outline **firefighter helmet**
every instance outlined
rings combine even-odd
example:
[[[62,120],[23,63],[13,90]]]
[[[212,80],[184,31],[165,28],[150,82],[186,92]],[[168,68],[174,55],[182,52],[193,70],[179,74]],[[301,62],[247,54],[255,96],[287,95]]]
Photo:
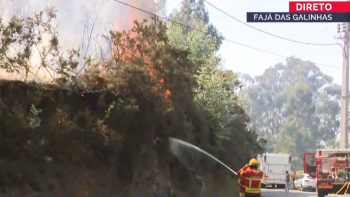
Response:
[[[259,165],[259,164],[258,160],[257,160],[253,158],[253,160],[252,158],[249,162],[249,166],[254,166]]]

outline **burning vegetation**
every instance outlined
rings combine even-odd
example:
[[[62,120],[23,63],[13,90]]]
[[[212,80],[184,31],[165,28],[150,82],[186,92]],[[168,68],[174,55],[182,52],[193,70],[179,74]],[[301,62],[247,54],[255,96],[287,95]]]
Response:
[[[28,67],[33,48],[40,47],[40,68],[53,70],[61,76],[50,84],[27,83],[19,81],[0,81],[0,96],[0,191],[1,195],[52,196],[171,196],[175,195],[220,196],[232,195],[232,182],[226,170],[215,166],[210,162],[197,161],[196,171],[189,171],[170,155],[165,147],[160,148],[154,147],[153,140],[159,137],[165,138],[171,136],[195,143],[226,162],[235,170],[251,156],[240,151],[258,152],[262,150],[254,132],[248,131],[247,126],[248,119],[243,109],[237,103],[217,109],[217,105],[213,99],[204,100],[213,93],[205,85],[210,79],[200,81],[201,77],[213,76],[222,80],[212,86],[225,92],[219,98],[234,101],[232,90],[228,90],[230,79],[224,72],[202,69],[203,73],[207,72],[211,75],[200,75],[198,66],[190,57],[190,51],[186,48],[177,47],[171,44],[167,35],[167,25],[156,18],[133,23],[132,29],[112,31],[105,37],[110,47],[109,57],[97,60],[91,56],[83,57],[80,50],[70,50],[66,53],[60,50],[59,35],[52,26],[52,21],[42,20],[57,16],[51,10],[47,10],[31,18],[21,19],[14,17],[9,24],[2,23],[0,27],[0,68],[13,73],[20,69],[27,73],[33,72]],[[233,132],[233,127],[242,142],[217,138],[218,134]],[[42,29],[49,41],[44,47],[40,45],[41,35],[36,33],[38,29]],[[230,118],[230,125],[223,127],[225,120],[216,116],[228,117],[237,112],[239,118]],[[20,52],[13,53],[7,49],[13,46],[24,46]],[[202,89],[200,100],[197,91]],[[205,103],[213,108],[203,108]],[[85,71],[79,75],[76,69]],[[238,155],[237,159],[232,159],[233,154]],[[118,30],[118,23],[113,23]],[[82,59],[86,61],[80,65]]]

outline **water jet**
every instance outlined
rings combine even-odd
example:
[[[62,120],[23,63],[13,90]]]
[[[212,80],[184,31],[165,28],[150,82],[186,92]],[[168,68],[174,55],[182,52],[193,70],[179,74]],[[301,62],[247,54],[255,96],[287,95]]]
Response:
[[[179,161],[183,163],[185,166],[187,161],[184,160],[182,153],[184,150],[185,149],[198,152],[201,153],[206,156],[219,163],[234,174],[238,176],[237,172],[236,172],[230,168],[225,164],[216,158],[212,155],[205,151],[194,145],[179,139],[169,137],[168,141],[169,145],[169,149],[172,154],[179,159]]]

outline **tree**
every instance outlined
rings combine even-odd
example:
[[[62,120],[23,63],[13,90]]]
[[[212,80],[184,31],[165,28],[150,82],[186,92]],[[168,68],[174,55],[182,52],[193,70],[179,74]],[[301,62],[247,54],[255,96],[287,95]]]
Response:
[[[176,47],[188,50],[190,59],[195,63],[195,77],[197,85],[194,89],[194,96],[195,102],[198,108],[203,111],[209,125],[209,135],[200,134],[199,138],[201,139],[198,144],[205,149],[218,156],[226,163],[230,165],[239,167],[244,164],[255,154],[262,152],[265,141],[257,136],[254,130],[247,129],[250,119],[242,107],[242,103],[237,95],[240,85],[237,74],[222,68],[220,57],[217,55],[221,42],[222,37],[217,33],[207,34],[210,28],[215,29],[209,25],[209,17],[204,5],[204,1],[183,0],[181,10],[173,12],[172,16],[174,20],[179,21],[184,24],[194,26],[195,29],[188,28],[172,23],[168,24],[168,36],[170,44]]]
[[[97,79],[97,85],[89,84],[88,88],[100,85],[111,90],[120,89],[127,89],[130,95],[136,95],[137,101],[147,98],[147,102],[155,110],[165,116],[171,114],[186,122],[176,123],[178,129],[170,134],[175,136],[180,135],[185,140],[200,146],[232,166],[237,168],[248,160],[250,156],[262,150],[260,144],[264,141],[259,141],[254,131],[248,130],[247,126],[249,119],[242,108],[235,92],[238,85],[237,76],[232,72],[221,69],[212,60],[215,56],[216,50],[213,46],[213,41],[208,38],[203,41],[205,37],[200,32],[194,31],[187,36],[179,33],[177,25],[172,27],[166,32],[169,37],[163,35],[165,28],[162,24],[147,26],[143,23],[136,23],[135,27],[127,32],[111,32],[114,49],[114,57],[112,61],[103,65],[107,72],[102,78],[97,73],[93,76]],[[206,173],[200,175],[207,177],[206,182],[216,184],[209,178],[213,173]],[[202,162],[200,166],[196,166],[198,171],[208,162]],[[227,176],[227,171],[220,170],[220,174]],[[168,88],[172,94],[163,96]],[[140,110],[145,106],[139,105]],[[161,22],[156,19],[155,24]],[[216,173],[216,169],[210,168]],[[167,120],[172,122],[176,120]]]
[[[163,17],[167,15],[166,9],[167,7],[167,0],[156,0],[156,14]]]
[[[217,50],[216,46],[218,38],[214,37],[210,37],[200,31],[205,31],[206,27],[203,21],[197,21],[197,28],[199,31],[193,30],[185,34],[182,31],[182,26],[175,24],[169,24],[167,33],[169,40],[170,44],[179,48],[187,49],[190,53],[190,59],[196,64],[198,68],[203,65],[210,65],[215,66],[219,64],[218,58],[216,55]]]
[[[38,73],[32,70],[33,63],[32,59],[33,55],[38,54],[40,61],[38,63],[38,70],[45,69],[51,76],[53,81],[56,77],[51,74],[53,72],[64,77],[70,78],[73,77],[73,73],[72,73],[78,64],[77,59],[79,55],[76,50],[69,50],[68,53],[63,53],[60,49],[58,35],[53,23],[56,16],[56,11],[52,8],[48,8],[38,13],[33,17],[24,18],[19,16],[13,16],[7,24],[1,17],[0,20],[0,33],[2,36],[0,39],[0,69],[2,69],[9,73],[16,73],[23,78],[21,80],[27,80],[29,74],[36,76]]]
[[[257,76],[253,78],[247,75],[242,76],[242,79],[247,85],[242,93],[249,99],[247,110],[252,119],[252,127],[258,129],[260,135],[268,138],[267,150],[272,151],[290,153],[300,158],[305,151],[313,151],[317,148],[325,146],[333,140],[339,128],[339,119],[340,107],[339,103],[340,95],[340,87],[334,84],[331,77],[323,73],[314,63],[303,61],[294,57],[289,57],[285,64],[280,63],[267,69],[261,76]]]
[[[176,176],[185,177],[186,183],[193,182],[193,176],[181,167],[169,154],[160,156],[153,146],[153,140],[160,136],[175,136],[199,145],[234,168],[238,168],[255,154],[262,151],[261,144],[265,142],[259,139],[254,130],[248,128],[249,118],[243,109],[236,93],[240,84],[236,74],[220,68],[220,60],[216,55],[220,38],[195,31],[180,34],[180,29],[175,25],[166,33],[166,25],[157,18],[147,25],[147,21],[135,22],[131,30],[118,32],[111,31],[108,38],[111,42],[112,55],[107,61],[95,62],[87,61],[87,72],[77,77],[73,71],[77,66],[80,55],[76,49],[64,55],[60,50],[57,33],[51,22],[56,16],[54,10],[48,9],[32,17],[27,18],[13,17],[9,24],[1,23],[0,33],[4,36],[0,39],[0,68],[13,73],[22,68],[26,74],[31,71],[29,67],[32,50],[36,48],[41,56],[40,66],[45,69],[52,69],[62,75],[61,81],[56,81],[59,86],[47,86],[51,88],[34,88],[37,84],[29,89],[35,93],[31,101],[17,106],[16,110],[11,110],[11,125],[5,124],[7,137],[15,138],[26,132],[26,137],[22,137],[24,143],[6,143],[6,151],[18,150],[30,161],[49,150],[55,162],[63,164],[77,162],[93,168],[113,169],[117,166],[118,179],[123,164],[127,166],[128,172],[122,177],[127,177],[127,184],[121,179],[122,189],[118,188],[121,196],[132,196],[144,189],[146,195],[164,190],[160,195],[169,194],[165,191],[174,184],[177,191],[182,180]],[[202,162],[196,169],[201,169],[209,184],[213,195],[223,188],[221,181],[227,182],[228,175],[227,171],[212,165],[208,170],[203,167],[207,162]],[[27,132],[28,129],[45,131],[49,142],[44,146],[37,142],[31,150],[24,146],[13,148],[15,144],[24,144],[32,137],[35,142],[41,139],[40,132]],[[31,122],[28,127],[24,113],[32,101],[41,106],[45,102],[48,107],[35,113],[27,119]],[[152,170],[158,165],[166,171],[166,179],[173,183],[164,183],[159,190],[157,184],[165,177],[158,178],[159,171]],[[208,29],[206,22],[198,19],[196,24],[203,29]],[[187,186],[180,189],[197,194],[197,190]],[[96,162],[100,151],[105,161],[103,168],[100,161]],[[48,46],[43,43],[43,33],[50,37]],[[72,147],[77,144],[82,145],[73,151],[60,151]],[[17,154],[9,154],[10,159],[17,160]],[[12,46],[18,47],[18,54],[11,51]],[[15,104],[9,99],[4,99],[6,103]],[[80,101],[87,102],[80,105],[75,105]],[[89,50],[88,42],[86,46],[85,53]],[[156,188],[149,186],[150,180]],[[73,141],[68,137],[75,134]],[[227,188],[232,188],[232,182],[229,183]],[[37,180],[37,184],[41,185],[42,180]],[[46,120],[36,119],[42,113],[41,118]],[[62,141],[68,146],[62,147]],[[42,151],[31,154],[39,149]],[[177,42],[178,38],[184,42]],[[45,166],[46,162],[40,162]],[[77,83],[66,83],[72,81]],[[60,102],[64,104],[55,105]]]
[[[198,24],[198,21],[202,21],[205,25],[205,31],[203,32],[207,32],[207,36],[214,38],[216,43],[215,42],[215,47],[218,51],[222,43],[224,37],[220,34],[213,24],[210,23],[209,18],[209,14],[205,7],[205,3],[204,0],[183,0],[181,4],[181,6],[180,10],[174,10],[172,14],[171,12],[170,18],[178,22],[191,27],[195,27],[196,28]],[[184,34],[188,34],[192,29],[188,27],[182,27],[182,30]]]
[[[235,149],[239,147],[244,148],[246,151],[254,153],[261,151],[260,145],[256,137],[251,138],[255,133],[248,130],[247,126],[249,122],[249,118],[243,109],[240,101],[235,91],[239,87],[239,83],[237,75],[231,71],[219,69],[212,66],[204,66],[200,68],[199,72],[196,76],[196,80],[198,85],[195,90],[195,100],[198,106],[200,106],[207,114],[209,121],[212,122],[215,127],[213,134],[216,138],[218,144],[222,140],[230,140],[234,146]]]
[[[0,194],[19,196],[25,186],[27,191],[34,190],[29,195],[48,196],[55,192],[50,186],[52,181],[59,182],[69,177],[80,183],[66,190],[58,189],[63,196],[95,196],[102,195],[131,196],[144,195],[169,196],[172,190],[180,190],[171,183],[178,174],[169,174],[177,166],[169,152],[165,156],[158,154],[152,140],[161,135],[193,135],[193,130],[190,126],[198,128],[207,126],[206,121],[192,121],[196,118],[202,116],[200,111],[194,107],[193,96],[194,77],[192,72],[194,64],[188,59],[188,51],[177,49],[168,44],[165,25],[156,20],[150,26],[142,22],[136,22],[132,30],[120,32],[111,31],[110,35],[113,45],[113,57],[108,61],[92,65],[90,72],[82,75],[79,81],[84,80],[89,83],[87,87],[74,85],[64,87],[56,85],[16,82],[2,82],[1,87],[0,111],[1,135],[1,157],[5,161],[2,165]],[[36,45],[42,29],[51,30],[49,21],[51,12],[45,12],[33,18],[21,19],[15,16],[8,25],[1,24],[0,55],[0,67],[11,71],[22,67],[26,70],[31,47]],[[106,180],[105,175],[102,180],[97,177],[92,178],[96,184],[90,187],[84,187],[84,180],[78,181],[77,175],[83,170],[86,176],[87,171],[104,170],[101,174],[107,175],[113,171],[113,180],[102,186]],[[50,57],[58,53],[58,61],[43,62],[44,66],[55,66],[59,69],[68,68],[68,61],[60,56],[55,33],[51,44],[53,53]],[[24,50],[16,54],[6,51],[13,45]],[[110,69],[107,75],[100,76],[101,67]],[[168,88],[172,94],[164,98],[164,93]],[[189,171],[184,171],[181,175],[186,176]],[[194,192],[193,188],[189,188],[186,192]],[[61,176],[50,176],[57,173]],[[59,183],[55,188],[61,188]],[[34,169],[30,166],[39,166]]]

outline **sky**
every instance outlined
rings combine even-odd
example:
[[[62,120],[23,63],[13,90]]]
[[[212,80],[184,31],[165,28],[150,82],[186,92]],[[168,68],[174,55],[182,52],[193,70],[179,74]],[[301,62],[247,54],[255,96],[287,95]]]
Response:
[[[339,45],[331,46],[313,46],[300,44],[287,41],[276,38],[258,31],[238,22],[207,4],[207,9],[209,12],[210,20],[227,39],[267,51],[285,56],[295,56],[300,59],[315,62],[321,69],[325,73],[333,77],[335,83],[340,84],[342,79],[342,50]],[[337,23],[248,23],[255,27],[278,36],[309,43],[343,43],[333,37],[337,35]],[[251,49],[225,41],[224,42],[219,52],[225,61],[224,64],[225,68],[238,72],[246,73],[253,76],[263,74],[264,70],[280,62],[284,62],[285,58],[276,56]],[[234,17],[244,22],[246,21],[246,12],[288,12],[289,8],[289,0],[206,0],[209,2]],[[168,0],[167,12],[171,12],[175,8],[179,8],[181,0]]]

